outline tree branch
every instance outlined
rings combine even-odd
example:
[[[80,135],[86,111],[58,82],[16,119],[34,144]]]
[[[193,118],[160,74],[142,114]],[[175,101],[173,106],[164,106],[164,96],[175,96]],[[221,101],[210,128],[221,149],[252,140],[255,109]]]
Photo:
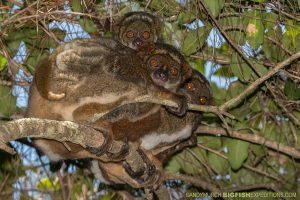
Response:
[[[259,85],[263,83],[268,79],[278,72],[281,69],[288,65],[295,60],[299,59],[300,57],[300,52],[297,52],[285,60],[279,63],[273,68],[270,70],[263,76],[259,78],[245,89],[244,91],[234,98],[224,103],[220,108],[220,110],[225,111],[236,106],[240,103],[248,96],[254,92],[258,87]]]
[[[228,43],[240,56],[245,62],[246,63],[251,67],[256,74],[260,76],[260,72],[259,72],[254,64],[253,65],[244,53],[243,53],[241,48],[230,38],[226,32],[219,24],[212,14],[210,10],[208,9],[206,5],[203,1],[204,0],[199,0],[197,1],[200,8],[201,6],[207,14],[212,23],[220,32],[224,38]]]
[[[83,125],[68,121],[59,121],[43,119],[29,118],[25,118],[5,123],[0,126],[0,148],[14,155],[15,151],[5,144],[10,141],[22,138],[29,137],[34,137],[50,139],[56,140],[62,142],[68,141],[73,143],[78,144],[85,148],[87,145],[93,147],[98,147],[105,143],[105,138],[103,133],[91,127]]]
[[[251,134],[238,131],[231,130],[229,136],[225,129],[220,127],[200,126],[199,126],[195,132],[197,133],[215,135],[220,135],[228,137],[230,137],[246,141],[257,144],[263,145],[269,148],[283,153],[295,158],[299,159],[300,157],[300,150],[294,147],[287,146],[267,139],[263,137],[256,134]]]
[[[221,190],[217,186],[213,184],[208,182],[208,181],[202,179],[201,177],[197,176],[191,176],[180,174],[175,174],[167,173],[165,174],[164,175],[164,179],[167,180],[181,180],[188,183],[192,183],[193,185],[212,192],[221,192]]]

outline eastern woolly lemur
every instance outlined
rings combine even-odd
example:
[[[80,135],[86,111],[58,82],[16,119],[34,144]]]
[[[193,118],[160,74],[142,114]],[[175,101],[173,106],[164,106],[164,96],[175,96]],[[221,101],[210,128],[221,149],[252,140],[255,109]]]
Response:
[[[159,154],[163,151],[177,144],[176,141],[181,141],[190,137],[192,133],[199,124],[201,117],[201,113],[189,110],[185,116],[181,117],[171,114],[165,109],[161,107],[158,112],[153,115],[137,121],[132,121],[131,118],[125,118],[117,120],[115,115],[113,115],[114,111],[103,117],[103,121],[110,121],[114,136],[122,138],[127,137],[130,142],[138,141],[143,149],[147,151],[148,158],[150,158],[152,162],[159,163],[154,156]],[[211,105],[212,101],[212,93],[208,82],[202,74],[195,70],[193,70],[192,77],[187,80],[184,84],[182,84],[178,92],[179,94],[183,95],[187,98],[189,103],[204,105]],[[93,160],[91,169],[96,177],[107,183],[113,182],[114,183],[129,183],[133,186],[138,186],[138,182],[130,178],[133,176],[128,176],[128,170],[124,170],[121,163],[104,163]],[[159,158],[166,159],[165,151],[163,155],[159,155]],[[147,127],[152,125],[154,126],[150,131]],[[117,135],[119,133],[125,134],[121,136]],[[160,164],[156,164],[158,167]]]
[[[149,13],[145,12],[130,12],[125,14],[117,25],[115,26],[113,36],[114,34],[114,39],[120,41],[123,45],[131,48],[137,50],[142,46],[143,46],[147,43],[154,43],[162,41],[162,21],[157,17]]]
[[[108,112],[124,104],[132,102],[138,97],[145,95],[149,96],[160,101],[165,99],[177,102],[179,108],[172,111],[181,115],[186,111],[186,103],[184,98],[154,84],[143,61],[135,54],[130,53],[126,54],[121,54],[110,49],[100,45],[93,40],[82,40],[62,45],[45,61],[37,68],[36,75],[30,93],[30,98],[27,113],[27,117],[34,117],[59,120],[66,120],[80,122],[93,121],[95,115]],[[60,143],[54,141],[44,140],[34,140],[35,145],[48,155],[51,160],[56,161],[63,159],[82,158],[90,156],[89,152],[79,146],[69,144],[73,152],[70,152]],[[49,96],[58,97],[55,101],[48,100]]]

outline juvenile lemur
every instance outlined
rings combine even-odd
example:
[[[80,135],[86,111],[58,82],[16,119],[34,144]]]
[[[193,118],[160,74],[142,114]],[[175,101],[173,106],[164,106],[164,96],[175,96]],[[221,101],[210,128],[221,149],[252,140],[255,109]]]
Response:
[[[158,112],[141,120],[134,122],[129,119],[131,118],[124,118],[124,114],[120,114],[122,107],[111,112],[98,121],[100,123],[105,121],[110,123],[113,130],[113,133],[116,138],[128,137],[128,141],[138,141],[142,147],[146,150],[149,158],[152,158],[151,162],[158,162],[154,157],[148,154],[157,155],[163,150],[166,149],[165,145],[170,145],[170,147],[178,141],[180,141],[190,137],[192,133],[199,124],[201,117],[201,113],[193,111],[188,111],[186,115],[182,117],[177,116],[169,113],[165,108],[161,107]],[[211,105],[212,101],[212,93],[208,82],[202,74],[195,70],[193,70],[192,77],[187,80],[180,88],[178,91],[179,94],[183,95],[187,98],[189,103],[204,105]],[[131,184],[132,186],[139,185],[126,173],[120,163],[105,163],[94,160],[91,168],[96,177],[107,183],[122,183],[126,182]],[[151,130],[147,129],[146,124],[150,125],[155,124]],[[123,119],[119,119],[114,112],[122,115]],[[162,144],[165,148],[161,148]]]

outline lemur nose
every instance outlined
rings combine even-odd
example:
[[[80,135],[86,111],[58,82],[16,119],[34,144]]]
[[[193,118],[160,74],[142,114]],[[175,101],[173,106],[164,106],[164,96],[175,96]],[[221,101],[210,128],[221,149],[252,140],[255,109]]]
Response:
[[[143,45],[143,41],[139,38],[137,38],[133,40],[133,44],[136,46],[142,46]]]
[[[154,74],[155,78],[159,79],[165,82],[168,80],[168,74],[167,70],[162,69],[158,69]]]

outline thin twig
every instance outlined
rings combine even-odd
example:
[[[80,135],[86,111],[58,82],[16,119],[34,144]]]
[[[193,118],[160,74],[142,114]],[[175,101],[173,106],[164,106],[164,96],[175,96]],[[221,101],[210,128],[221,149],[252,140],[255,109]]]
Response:
[[[212,14],[210,10],[208,9],[206,5],[203,1],[204,0],[197,0],[200,9],[201,6],[207,14],[209,18],[215,26],[220,32],[224,38],[228,43],[240,56],[245,62],[246,63],[251,67],[256,74],[260,76],[260,72],[259,72],[254,64],[253,65],[244,53],[243,53],[241,48],[230,38],[226,32],[219,24]]]
[[[191,183],[196,186],[212,192],[221,192],[221,189],[219,188],[215,185],[205,180],[198,176],[191,176],[180,174],[173,174],[167,173],[164,175],[164,179],[167,180],[181,180],[188,183]]]
[[[280,70],[295,60],[299,59],[300,57],[300,52],[296,52],[298,53],[294,54],[285,60],[279,63],[273,68],[270,70],[263,76],[259,78],[245,89],[245,90],[234,98],[224,103],[220,108],[220,110],[225,111],[236,106],[240,103],[248,96],[254,92],[258,87],[260,85],[275,74]]]
[[[284,9],[279,9],[274,6],[273,4],[269,3],[264,3],[261,5],[264,5],[266,7],[270,7],[274,10],[281,14],[285,15],[287,17],[297,21],[298,23],[300,20],[300,18],[298,18],[291,14],[284,11],[282,10]]]
[[[230,137],[246,141],[257,144],[263,145],[269,148],[283,153],[295,158],[299,159],[300,157],[300,150],[296,148],[284,145],[274,141],[269,140],[263,137],[256,134],[251,134],[238,131],[231,130],[230,133],[231,133]],[[224,136],[229,137],[225,129],[220,127],[200,126],[199,126],[195,132],[197,133],[215,135],[220,135]]]
[[[280,182],[282,182],[282,180],[277,177],[276,177],[258,169],[250,166],[244,163],[243,166],[244,168],[249,169],[249,170],[254,172],[265,176],[271,178]],[[198,143],[197,146],[208,151],[213,153],[221,157],[226,160],[228,160],[228,157],[221,153],[213,149],[207,147]]]
[[[284,51],[290,56],[293,55],[293,52],[289,51],[288,49],[283,46],[284,45],[274,39],[268,36],[266,36],[264,37],[273,43],[277,46],[279,47]]]
[[[300,126],[300,120],[298,120],[296,116],[294,116],[290,110],[283,104],[282,100],[279,99],[275,93],[275,92],[272,88],[267,82],[266,85],[268,89],[274,98],[275,101],[280,108],[285,112],[288,117],[295,125]]]

